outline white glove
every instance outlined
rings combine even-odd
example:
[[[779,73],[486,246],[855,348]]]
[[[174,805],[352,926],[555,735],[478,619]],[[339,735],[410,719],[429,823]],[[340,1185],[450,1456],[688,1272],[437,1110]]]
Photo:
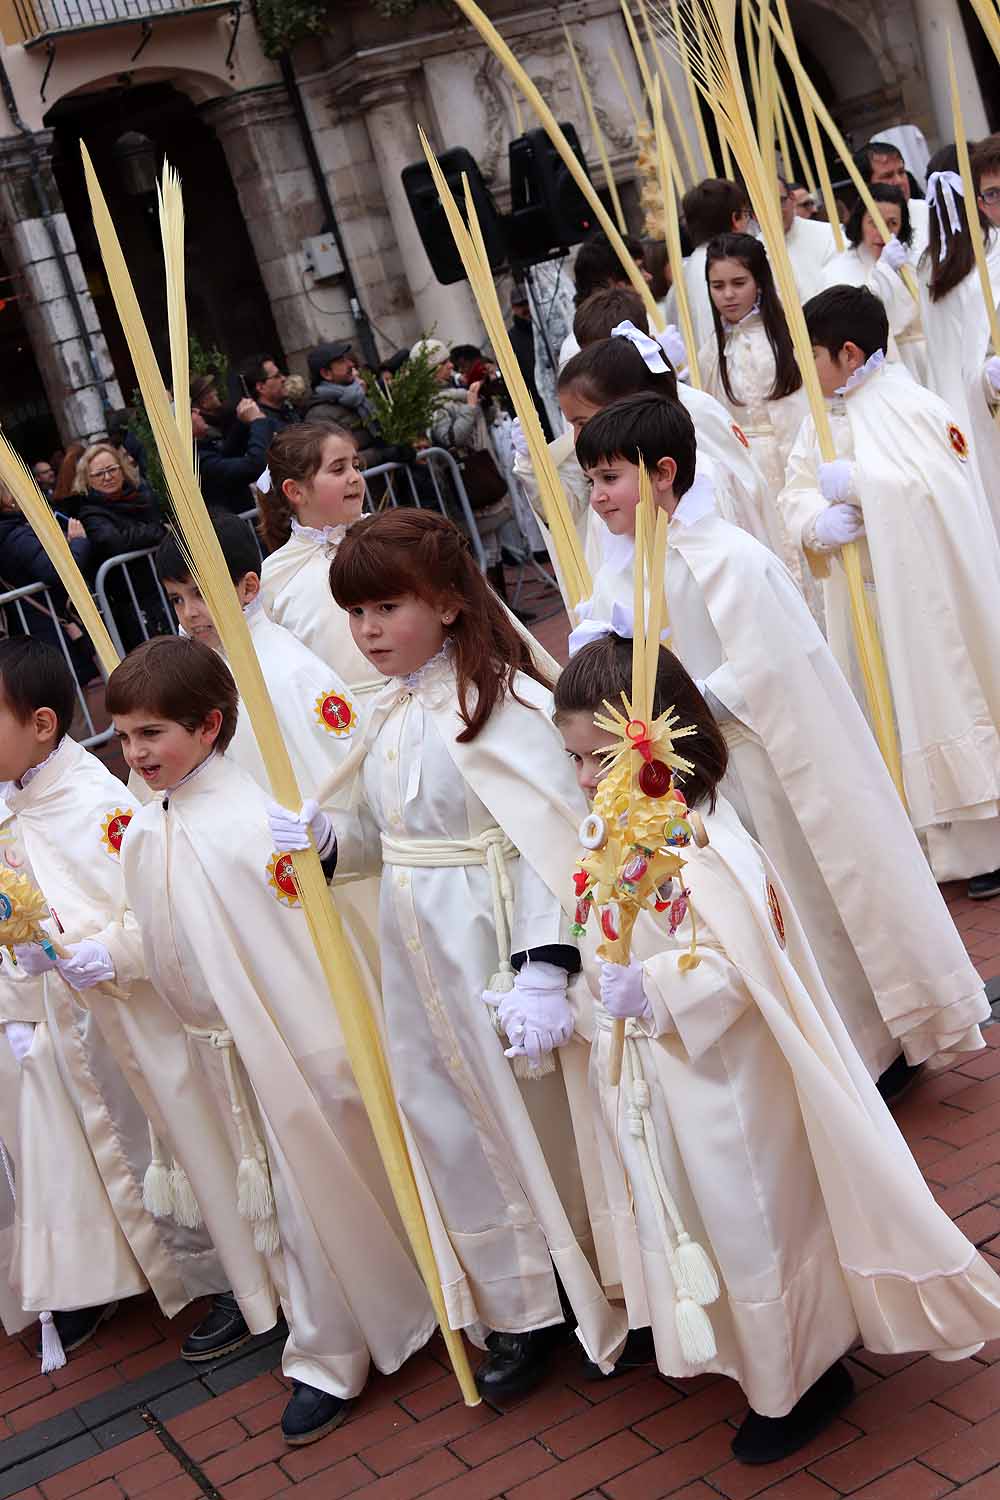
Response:
[[[651,1008],[645,993],[642,965],[633,959],[627,966],[605,961],[601,962],[600,981],[600,992],[601,1002],[605,1010],[616,1019],[645,1019],[651,1015]]]
[[[855,502],[857,497],[855,469],[854,463],[845,459],[836,459],[820,463],[818,470],[819,487],[824,499],[831,505],[843,502]]]
[[[543,1055],[567,1044],[573,1036],[575,1024],[567,996],[568,973],[559,966],[540,961],[526,963],[515,979],[513,990],[502,993],[486,990],[482,997],[486,1004],[496,1007],[500,1023],[512,1044],[505,1054],[508,1058],[524,1055],[537,1064]]]
[[[513,448],[518,457],[526,459],[530,457],[530,451],[519,417],[512,420],[510,435]]]
[[[56,966],[56,960],[48,955],[40,944],[15,944],[13,951],[18,966],[26,974],[33,977],[37,977],[53,970]]]
[[[813,529],[816,542],[820,549],[827,551],[837,550],[844,545],[856,541],[865,535],[863,513],[857,506],[846,504],[833,504],[817,516],[813,524]]]
[[[314,799],[306,799],[298,815],[269,799],[267,806],[268,825],[275,850],[283,853],[299,851],[310,847],[310,835],[322,859],[331,853],[336,841],[333,826],[329,815],[321,810]]]
[[[667,358],[674,367],[678,375],[683,377],[687,373],[688,359],[687,348],[683,337],[677,326],[670,323],[656,338]]]
[[[9,1021],[4,1024],[5,1033],[16,1062],[20,1065],[27,1054],[30,1050],[34,1036],[35,1024]]]
[[[100,984],[113,981],[115,977],[115,967],[109,951],[94,939],[85,939],[81,942],[70,946],[67,957],[56,960],[56,968],[66,982],[79,991],[84,991]]]
[[[984,373],[994,393],[1000,397],[1000,356],[992,355],[986,361]]]
[[[908,250],[894,234],[885,244],[879,258],[885,261],[893,271],[898,272],[900,268],[908,263]]]

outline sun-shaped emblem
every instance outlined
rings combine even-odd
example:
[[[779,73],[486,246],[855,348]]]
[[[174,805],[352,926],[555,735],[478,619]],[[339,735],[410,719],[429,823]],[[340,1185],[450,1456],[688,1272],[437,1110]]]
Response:
[[[132,810],[117,808],[105,816],[101,826],[102,836],[102,841],[107,852],[115,856],[119,855],[122,841],[126,830],[133,816]]]
[[[967,460],[969,451],[967,439],[959,427],[952,422],[948,427],[948,436],[951,448],[963,463]]]
[[[279,853],[275,852],[267,864],[268,883],[280,902],[288,906],[295,906],[299,904],[299,895],[295,882],[292,856],[288,853]]]
[[[314,706],[319,726],[339,737],[349,735],[357,722],[357,716],[351,701],[342,694],[331,693],[317,696]]]
[[[735,423],[731,423],[731,429],[733,434],[736,438],[746,449],[750,449],[750,442],[743,430]]]

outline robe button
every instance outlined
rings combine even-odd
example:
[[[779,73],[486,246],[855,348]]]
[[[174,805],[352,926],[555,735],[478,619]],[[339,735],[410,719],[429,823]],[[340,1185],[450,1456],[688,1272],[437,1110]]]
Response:
[[[387,753],[387,758],[389,762],[393,762],[397,759],[397,755],[395,749],[390,749]]]
[[[411,952],[416,953],[421,950],[421,943],[416,938],[411,938],[407,943],[407,947]]]
[[[397,877],[397,886],[400,888],[406,888],[409,882],[408,877],[405,873],[400,873]]]

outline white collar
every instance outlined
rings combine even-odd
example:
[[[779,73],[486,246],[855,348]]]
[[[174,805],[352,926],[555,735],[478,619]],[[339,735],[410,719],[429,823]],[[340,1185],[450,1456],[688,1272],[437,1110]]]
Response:
[[[13,808],[19,793],[27,789],[31,782],[49,765],[59,752],[66,740],[65,735],[56,747],[40,762],[26,771],[20,782],[14,781],[8,781],[0,784],[0,800],[6,803]]]
[[[252,624],[264,611],[264,604],[262,596],[259,592],[256,596],[243,606],[243,613],[248,625]]]
[[[436,685],[448,677],[452,676],[454,671],[453,658],[454,645],[451,638],[446,638],[442,648],[419,668],[404,676],[391,679],[408,692],[416,693]]]
[[[677,505],[671,518],[671,524],[687,528],[716,510],[714,487],[707,475],[696,473],[693,483],[681,498]]]
[[[181,788],[197,777],[217,756],[218,752],[214,748],[202,763],[195,767],[173,786],[164,789],[158,795],[164,799],[170,799]]]
[[[862,366],[855,370],[842,387],[836,389],[835,395],[845,397],[882,369],[886,358],[885,352],[877,349],[865,362]]]
[[[741,318],[735,323],[725,323],[725,331],[727,336],[748,324],[753,318],[759,316],[760,312],[760,298],[758,296],[750,310]]]
[[[347,535],[347,525],[328,526],[321,528],[315,528],[302,525],[294,516],[291,520],[291,533],[306,541],[337,548]]]

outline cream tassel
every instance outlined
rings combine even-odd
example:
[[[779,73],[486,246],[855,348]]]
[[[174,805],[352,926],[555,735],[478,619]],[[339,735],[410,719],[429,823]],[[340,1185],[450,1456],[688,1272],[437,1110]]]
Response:
[[[678,1285],[675,1309],[675,1322],[682,1356],[689,1365],[701,1365],[709,1362],[716,1356],[717,1347],[711,1322],[703,1307],[699,1305]]]
[[[170,1190],[170,1171],[162,1146],[150,1123],[148,1127],[151,1155],[151,1160],[144,1175],[142,1192],[144,1208],[155,1218],[164,1218],[170,1216],[173,1210],[173,1202]]]
[[[280,1247],[280,1241],[277,1222],[273,1212],[271,1216],[256,1223],[254,1227],[254,1246],[258,1253],[265,1256],[271,1256],[276,1255]]]
[[[675,1257],[680,1284],[694,1302],[701,1307],[713,1304],[719,1297],[721,1288],[716,1271],[703,1247],[685,1231],[680,1231]]]
[[[244,1218],[255,1223],[273,1219],[275,1208],[263,1144],[257,1142],[253,1154],[244,1155],[240,1161],[237,1174],[237,1201],[239,1214]]]
[[[173,1216],[179,1226],[190,1229],[197,1229],[203,1226],[203,1216],[186,1172],[179,1162],[174,1159],[169,1176],[169,1187]]]
[[[43,1311],[39,1316],[41,1327],[41,1374],[48,1374],[65,1366],[67,1362],[60,1336],[51,1311]]]

